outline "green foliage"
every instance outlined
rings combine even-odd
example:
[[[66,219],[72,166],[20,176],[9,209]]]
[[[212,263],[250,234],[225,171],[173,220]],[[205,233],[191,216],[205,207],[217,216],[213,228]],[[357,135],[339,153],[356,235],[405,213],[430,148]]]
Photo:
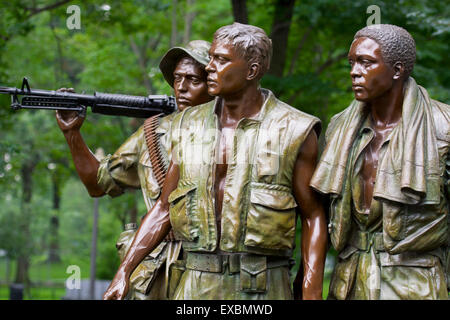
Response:
[[[101,210],[100,214],[99,225],[98,250],[96,276],[99,279],[113,279],[119,265],[119,260],[115,244],[123,225],[120,220],[114,218],[109,209],[105,211]],[[110,199],[106,199],[101,202],[103,202]]]

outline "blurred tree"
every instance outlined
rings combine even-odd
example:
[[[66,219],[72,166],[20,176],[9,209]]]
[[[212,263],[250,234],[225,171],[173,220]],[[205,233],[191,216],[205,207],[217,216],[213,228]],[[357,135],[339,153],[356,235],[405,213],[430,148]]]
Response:
[[[231,0],[232,6],[233,11],[234,21],[239,23],[248,24],[248,14],[246,0]]]
[[[183,39],[182,44],[186,44],[190,41],[191,37],[191,35],[192,25],[197,13],[194,9],[195,4],[195,0],[186,0],[186,8],[184,20],[184,28]]]
[[[290,28],[292,20],[293,11],[295,0],[277,0],[275,3],[275,7],[273,19],[273,23],[271,29],[270,38],[272,39],[273,51],[277,53],[273,55],[270,69],[268,73],[278,77],[281,77],[285,68],[286,55]]]

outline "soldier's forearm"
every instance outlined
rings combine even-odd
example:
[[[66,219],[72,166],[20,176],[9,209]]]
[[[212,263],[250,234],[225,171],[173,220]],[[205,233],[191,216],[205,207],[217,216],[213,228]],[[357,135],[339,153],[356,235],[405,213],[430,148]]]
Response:
[[[123,272],[128,279],[129,277],[140,262],[152,251],[159,245],[168,233],[170,229],[170,222],[168,210],[168,207],[161,203],[161,201],[157,201],[155,205],[151,210],[144,218],[124,259],[119,268],[119,272]]]
[[[304,273],[303,284],[302,282],[303,299],[322,299],[324,265],[325,263],[326,254],[327,238],[325,220],[322,214],[318,214],[313,217],[302,220],[302,254]]]
[[[67,142],[73,158],[74,164],[81,181],[85,186],[87,190],[92,197],[99,197],[105,194],[97,182],[97,173],[99,166],[99,162],[84,141],[79,130],[71,130],[64,133]]]
[[[179,176],[179,167],[170,162],[167,174],[160,197],[150,211],[145,216],[140,226],[137,231],[132,243],[120,267],[118,272],[123,274],[127,280],[139,263],[152,251],[159,245],[164,238],[169,232],[171,228],[169,214],[169,206],[168,198],[170,193],[177,187]]]

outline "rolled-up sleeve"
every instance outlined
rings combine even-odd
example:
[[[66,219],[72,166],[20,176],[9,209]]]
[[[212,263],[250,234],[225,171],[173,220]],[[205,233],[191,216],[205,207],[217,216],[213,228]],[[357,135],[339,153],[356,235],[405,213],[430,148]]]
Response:
[[[140,182],[138,174],[138,165],[139,153],[142,141],[142,126],[138,131],[131,136],[114,154],[106,156],[105,158],[101,160],[97,175],[97,184],[103,189],[105,193],[112,197],[120,196],[127,188],[137,189],[140,188]]]

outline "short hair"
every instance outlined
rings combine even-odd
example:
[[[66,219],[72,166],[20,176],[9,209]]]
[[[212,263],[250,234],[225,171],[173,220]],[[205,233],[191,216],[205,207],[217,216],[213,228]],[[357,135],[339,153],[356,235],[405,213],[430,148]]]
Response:
[[[250,64],[257,61],[261,67],[261,71],[258,77],[260,78],[267,72],[270,67],[270,63],[272,55],[272,42],[263,29],[255,26],[243,24],[235,22],[236,23],[219,28],[214,35],[214,40],[223,40],[234,46],[236,52]]]
[[[360,30],[355,34],[354,39],[365,37],[372,39],[379,44],[383,60],[391,66],[393,66],[397,62],[401,62],[404,66],[405,79],[407,79],[411,73],[413,69],[416,57],[416,48],[414,40],[408,31],[398,26],[387,24],[377,24],[368,26]]]

